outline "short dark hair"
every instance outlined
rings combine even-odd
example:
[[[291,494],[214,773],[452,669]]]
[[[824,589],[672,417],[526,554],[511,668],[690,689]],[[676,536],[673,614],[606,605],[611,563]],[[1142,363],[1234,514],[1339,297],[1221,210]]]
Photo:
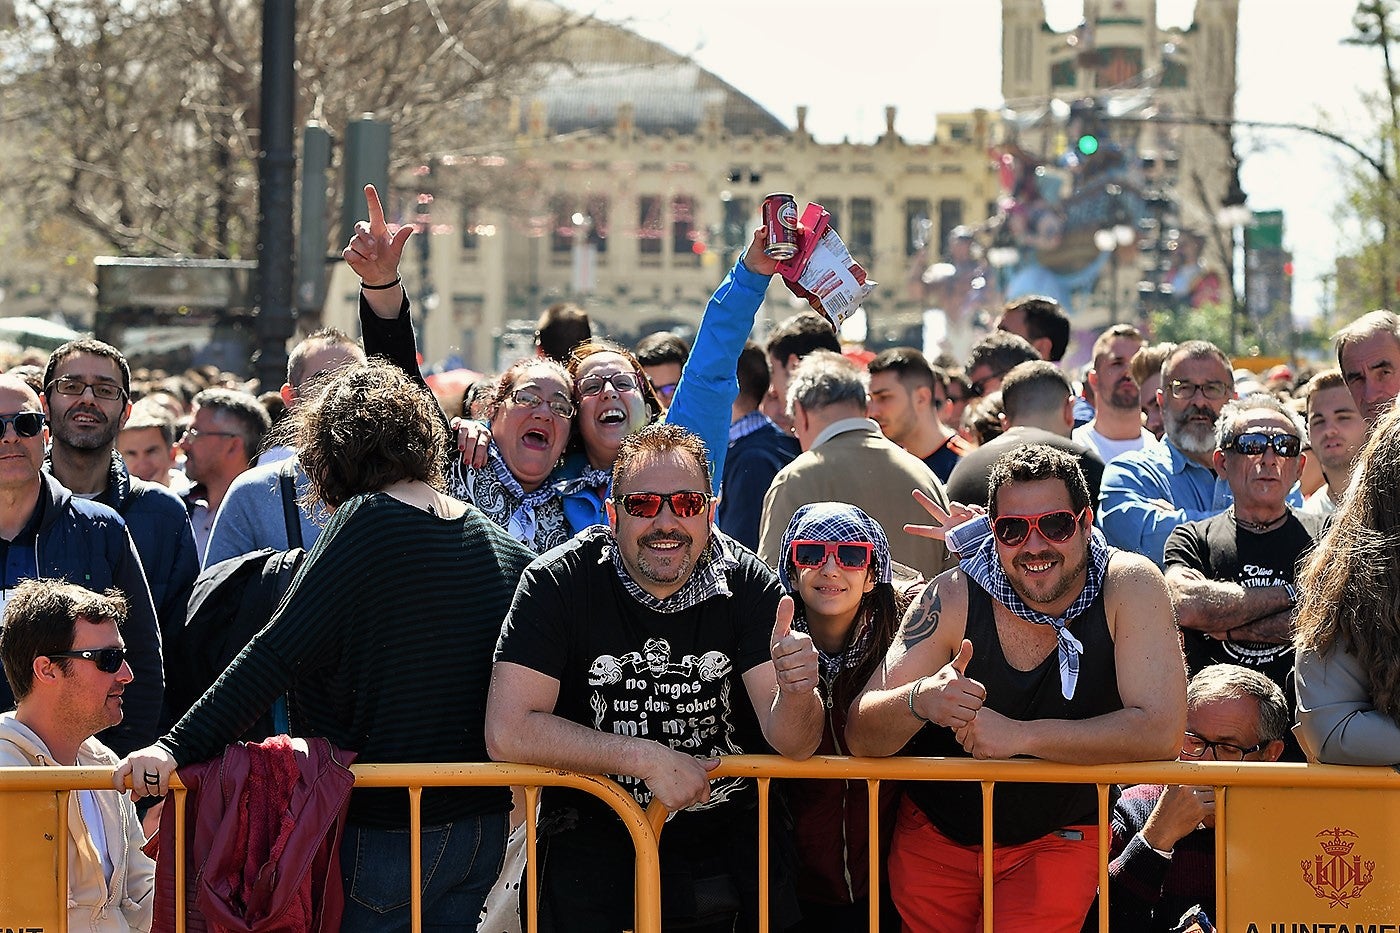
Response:
[[[1016,299],[1004,305],[1003,314],[1010,311],[1019,311],[1024,314],[1026,329],[1032,339],[1050,339],[1049,361],[1057,362],[1063,358],[1068,346],[1071,328],[1070,321],[1060,304],[1052,298],[1046,296],[1032,295]]]
[[[238,434],[243,443],[245,454],[251,463],[261,451],[263,439],[272,427],[271,418],[263,404],[251,393],[225,388],[209,388],[198,393],[192,401],[192,406],[210,409],[235,422]]]
[[[627,486],[640,467],[641,462],[659,454],[677,451],[686,455],[693,460],[705,483],[705,491],[709,492],[711,477],[709,454],[702,440],[696,435],[677,425],[660,422],[645,426],[640,430],[626,436],[620,443],[613,470],[613,485],[615,489]]]
[[[985,365],[1003,375],[1018,364],[1029,361],[1042,359],[1040,353],[1027,341],[1018,335],[1004,331],[992,331],[972,348],[964,371],[969,374],[978,367]]]
[[[1045,445],[1035,444],[1014,447],[994,462],[988,481],[988,513],[994,521],[998,514],[997,496],[1000,488],[1009,483],[1020,483],[1051,479],[1061,479],[1067,490],[1073,511],[1078,513],[1092,504],[1086,481],[1078,460],[1068,452]]]
[[[122,389],[129,394],[131,386],[131,374],[128,362],[123,354],[114,346],[93,338],[81,338],[67,342],[51,352],[43,374],[43,385],[46,393],[53,380],[56,369],[61,362],[75,355],[86,354],[102,357],[113,361],[119,371]]]
[[[771,376],[767,355],[763,347],[752,341],[748,341],[739,356],[736,371],[739,397],[757,406],[762,403],[771,384]]]
[[[674,363],[683,367],[689,357],[690,347],[681,337],[669,331],[662,331],[647,335],[638,342],[635,349],[635,355],[642,366],[655,366]]]
[[[572,303],[562,302],[551,305],[542,312],[538,320],[535,333],[536,344],[544,355],[566,365],[574,348],[592,339],[592,330],[589,316],[582,308]]]
[[[121,630],[127,619],[127,601],[118,589],[97,593],[66,581],[52,579],[24,580],[13,590],[6,603],[0,630],[0,655],[6,679],[17,702],[28,696],[33,687],[33,662],[35,658],[72,649],[75,624],[81,620],[97,625],[111,619]],[[68,659],[55,659],[63,670],[68,670]]]
[[[867,369],[871,375],[883,372],[893,372],[906,388],[917,387],[928,387],[932,392],[940,381],[932,367],[922,352],[909,347],[896,347],[881,352],[868,364]]]
[[[357,495],[371,493],[401,480],[420,480],[440,489],[444,485],[443,466],[447,441],[440,410],[432,396],[414,383],[397,367],[378,358],[337,369],[318,398],[299,405],[292,416],[302,466],[312,483],[307,499],[335,508]]]
[[[800,360],[816,350],[829,350],[836,353],[841,353],[840,342],[834,329],[827,319],[814,311],[805,311],[787,318],[770,334],[765,348],[767,353],[781,364],[785,364],[790,356],[796,355]]]
[[[314,331],[298,342],[289,354],[287,368],[287,384],[296,389],[301,387],[305,379],[305,365],[307,357],[330,347],[343,346],[351,350],[362,359],[363,353],[358,342],[336,327],[324,327]]]
[[[1074,389],[1067,376],[1053,363],[1042,360],[1035,360],[1017,364],[1005,376],[1001,385],[1002,406],[1008,422],[1017,423],[1022,417],[1031,413],[1043,413],[1061,407],[1067,398],[1074,396]]]

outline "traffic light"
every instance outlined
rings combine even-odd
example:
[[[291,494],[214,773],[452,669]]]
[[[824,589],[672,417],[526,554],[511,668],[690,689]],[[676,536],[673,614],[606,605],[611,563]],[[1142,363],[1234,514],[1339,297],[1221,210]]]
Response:
[[[1076,148],[1079,153],[1084,156],[1092,156],[1099,150],[1100,142],[1098,137],[1092,133],[1084,133],[1078,137],[1076,144]]]

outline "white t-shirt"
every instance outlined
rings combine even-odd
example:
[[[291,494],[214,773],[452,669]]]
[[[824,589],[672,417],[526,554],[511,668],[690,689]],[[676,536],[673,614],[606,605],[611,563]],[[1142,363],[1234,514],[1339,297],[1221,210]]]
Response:
[[[1125,453],[1158,443],[1154,435],[1145,428],[1141,428],[1138,437],[1125,440],[1109,439],[1096,431],[1096,420],[1090,422],[1074,429],[1072,433],[1072,439],[1097,451],[1105,463]]]

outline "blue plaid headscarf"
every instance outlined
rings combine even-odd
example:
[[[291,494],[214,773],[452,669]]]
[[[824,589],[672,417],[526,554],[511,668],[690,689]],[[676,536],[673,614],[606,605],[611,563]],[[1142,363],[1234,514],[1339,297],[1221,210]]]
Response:
[[[779,554],[778,571],[782,586],[790,593],[795,591],[795,583],[790,574],[791,546],[794,541],[803,540],[838,542],[870,542],[873,546],[873,558],[877,582],[889,584],[892,580],[891,557],[887,538],[880,524],[859,508],[845,503],[822,502],[804,505],[797,510],[784,533]]]

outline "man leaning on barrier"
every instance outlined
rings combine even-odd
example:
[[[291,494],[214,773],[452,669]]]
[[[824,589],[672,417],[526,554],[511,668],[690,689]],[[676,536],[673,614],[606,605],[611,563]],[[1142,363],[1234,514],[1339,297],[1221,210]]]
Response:
[[[645,806],[654,796],[675,813],[661,834],[662,917],[666,930],[756,929],[757,903],[757,813],[753,782],[738,778],[708,779],[720,756],[764,751],[768,746],[799,760],[815,752],[823,725],[817,652],[809,636],[790,629],[794,605],[758,558],[715,529],[705,448],[696,437],[674,425],[653,424],[623,439],[615,465],[606,526],[595,526],[540,557],[525,571],[501,634],[487,709],[487,747],[494,758],[615,776]],[[632,927],[631,843],[619,820],[587,794],[549,788],[543,793],[539,879],[540,930],[615,931]],[[772,929],[784,929],[796,904],[788,877],[775,877],[770,897]],[[782,847],[775,832],[773,862]]]
[[[1066,763],[1091,764],[1172,758],[1180,747],[1185,720],[1185,673],[1168,595],[1160,572],[1141,556],[1112,550],[1093,526],[1088,492],[1076,459],[1060,450],[1037,445],[1010,451],[995,465],[989,481],[991,533],[974,546],[960,546],[956,531],[949,544],[963,556],[962,566],[938,576],[907,615],[885,660],[852,706],[845,736],[851,754],[990,758],[1031,757]],[[1098,856],[1094,786],[1004,783],[993,796],[995,921],[998,928],[1077,931],[1096,892]],[[970,931],[982,929],[982,792],[977,784],[909,782],[896,826],[888,867],[893,894],[907,930]]]
[[[0,657],[18,708],[0,715],[0,767],[115,766],[119,757],[93,735],[122,721],[124,689],[133,679],[121,633],[126,617],[126,601],[116,590],[101,595],[66,582],[30,579],[11,590],[0,631]],[[149,930],[151,926],[155,865],[141,849],[145,839],[133,804],[116,790],[79,790],[68,797],[68,928],[101,931]]]

